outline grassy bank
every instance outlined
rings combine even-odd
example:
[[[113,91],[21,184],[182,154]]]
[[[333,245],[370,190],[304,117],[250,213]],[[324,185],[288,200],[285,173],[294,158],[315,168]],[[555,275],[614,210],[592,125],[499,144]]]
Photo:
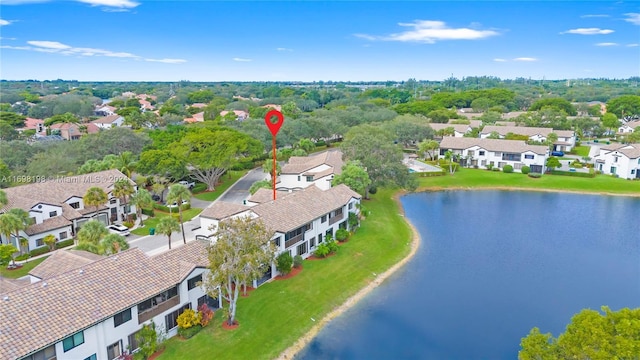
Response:
[[[218,311],[214,323],[189,340],[170,339],[160,359],[273,359],[314,326],[314,319],[319,320],[359,290],[375,279],[375,274],[379,274],[392,266],[409,253],[412,234],[392,196],[394,191],[381,189],[373,200],[363,201],[363,206],[370,214],[350,240],[341,246],[337,255],[323,260],[304,261],[304,270],[293,278],[271,282],[250,293],[249,297],[240,299],[238,306],[238,319],[241,325],[236,331],[226,331],[221,328],[222,311]]]
[[[18,269],[10,270],[5,267],[0,267],[0,276],[12,279],[16,279],[25,276],[36,266],[45,260],[47,256],[40,258],[23,263],[23,266]]]
[[[633,181],[616,178],[605,175],[598,175],[594,178],[584,178],[554,175],[544,175],[540,178],[535,179],[519,173],[506,173],[475,169],[462,169],[453,175],[419,178],[419,191],[443,189],[468,188],[504,188],[542,190],[569,191],[601,194],[640,195],[640,181]]]
[[[155,228],[159,222],[161,218],[170,216],[170,214],[165,212],[161,212],[155,209],[155,216],[144,221],[144,227],[138,228],[130,231],[133,234],[142,236],[149,235],[149,228]],[[183,211],[183,222],[187,222],[200,213],[204,209],[196,208],[190,208],[190,209]],[[177,219],[180,219],[177,208],[174,213],[171,214]]]

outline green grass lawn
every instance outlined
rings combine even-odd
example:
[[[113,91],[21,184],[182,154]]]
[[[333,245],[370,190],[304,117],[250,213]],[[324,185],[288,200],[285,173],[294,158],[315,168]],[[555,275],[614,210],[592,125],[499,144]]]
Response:
[[[149,228],[155,228],[158,223],[162,217],[170,216],[170,214],[165,212],[161,212],[155,209],[155,217],[144,220],[144,227],[138,228],[130,231],[133,234],[142,236],[149,235]],[[183,211],[183,222],[187,222],[200,213],[204,209],[196,208],[190,208],[190,209]],[[178,220],[178,213],[176,208],[176,212],[172,214]]]
[[[225,191],[239,179],[246,174],[249,170],[244,170],[240,171],[229,171],[224,175],[220,178],[221,182],[215,189],[214,191],[209,192],[205,192],[194,194],[194,197],[201,200],[208,201],[214,201]]]
[[[0,267],[0,276],[12,279],[16,279],[28,275],[28,272],[32,270],[36,266],[45,260],[47,256],[40,258],[23,263],[23,265],[21,268],[14,270],[9,270],[5,267]]]
[[[166,349],[159,359],[273,359],[303,335],[315,324],[312,318],[318,321],[348,298],[375,279],[374,273],[380,274],[406,256],[410,249],[411,231],[401,215],[398,207],[391,197],[395,192],[391,190],[380,190],[373,200],[363,201],[363,206],[370,214],[352,238],[341,246],[337,255],[322,260],[304,261],[302,273],[290,279],[273,281],[258,288],[247,297],[239,299],[237,317],[241,327],[231,332],[221,329],[222,311],[217,311],[214,322],[190,340],[168,339]]]
[[[594,193],[623,194],[640,194],[640,181],[633,181],[616,178],[605,175],[598,175],[594,178],[584,178],[556,175],[544,175],[540,178],[535,179],[519,173],[506,174],[506,173],[475,169],[462,169],[453,175],[448,175],[436,177],[427,177],[419,178],[419,190],[425,190],[447,188],[478,188],[505,187],[519,189],[546,189],[564,191],[574,191]]]
[[[576,156],[586,157],[589,155],[590,147],[591,146],[586,146],[580,145],[582,146],[577,146],[572,149],[571,154],[578,155]]]

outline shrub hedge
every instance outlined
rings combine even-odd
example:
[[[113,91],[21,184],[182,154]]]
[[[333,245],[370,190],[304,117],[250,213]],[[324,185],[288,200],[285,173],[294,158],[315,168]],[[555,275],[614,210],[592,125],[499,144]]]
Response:
[[[577,177],[582,177],[591,178],[595,177],[595,173],[574,172],[566,171],[555,170],[551,170],[550,173],[553,175],[559,175]]]
[[[71,246],[74,245],[74,239],[69,239],[61,241],[60,241],[56,243],[56,249],[58,249]]]
[[[505,165],[503,168],[503,172],[506,173],[513,173],[513,166],[509,165]]]
[[[530,173],[530,167],[525,165],[526,166],[522,166],[521,171],[522,174],[526,174],[525,175]]]

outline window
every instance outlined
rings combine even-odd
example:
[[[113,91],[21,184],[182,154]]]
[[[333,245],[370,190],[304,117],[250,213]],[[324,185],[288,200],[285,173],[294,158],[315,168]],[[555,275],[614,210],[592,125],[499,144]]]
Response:
[[[479,152],[479,156],[484,156],[485,155],[485,151],[484,150],[480,150]]]
[[[126,310],[119,313],[114,316],[114,327],[117,327],[122,324],[132,319],[131,310],[130,308]]]
[[[278,237],[273,240],[273,241],[276,246],[276,247],[280,247],[281,241],[281,237]]]
[[[49,217],[53,217],[57,216],[57,211],[53,211],[49,212]]]
[[[40,239],[36,239],[36,245],[37,247],[44,246],[43,238],[38,238]]]
[[[309,247],[312,248],[315,246],[315,237],[314,237],[310,239],[309,242]]]
[[[95,354],[92,355],[84,359],[85,360],[97,360],[97,355]]]
[[[496,152],[494,153],[495,157],[501,157],[502,155],[502,153],[500,152]]]
[[[635,169],[632,169],[631,172],[631,174],[635,174]]]
[[[467,152],[468,156],[469,156],[473,157],[475,154],[474,150],[468,150]]]
[[[69,337],[68,337],[63,340],[63,348],[64,352],[66,352],[84,343],[84,336],[83,331],[81,331]]]
[[[74,209],[79,209],[80,205],[80,203],[79,202],[76,202],[68,204]]]
[[[66,239],[68,236],[68,234],[65,230],[64,232],[60,232],[59,235],[59,239],[62,240]]]
[[[481,162],[481,166],[485,167],[487,163],[487,160],[482,160]]]
[[[128,336],[128,348],[130,352],[132,352],[139,348],[139,344],[136,338],[140,330],[137,331],[129,335]]]
[[[525,159],[534,159],[534,155],[529,154],[525,154]]]
[[[48,347],[29,356],[22,358],[22,360],[54,360],[57,358],[55,349],[55,345],[52,345]]]
[[[121,356],[122,354],[122,344],[120,339],[119,341],[107,347],[107,349],[108,359],[111,360],[115,359]]]
[[[353,204],[351,201],[348,205],[348,209],[350,210],[353,209]]]
[[[307,253],[307,242],[303,242],[303,243],[297,246],[297,255],[302,255]]]
[[[524,164],[520,163],[515,163],[514,165],[514,169],[517,170],[521,170],[521,169]]]
[[[321,223],[325,223],[327,220],[327,215],[323,215],[321,218]]]
[[[618,157],[614,157],[614,162],[618,163],[616,162],[618,162]]]
[[[30,224],[34,224],[38,223],[36,221],[36,217],[30,217]]]
[[[612,174],[616,174],[616,167],[614,167],[612,166],[610,170],[611,170],[610,173]]]
[[[185,311],[183,310],[189,309],[190,307],[190,303],[185,305],[179,309],[165,316],[165,325],[166,331],[168,331],[176,327],[177,325],[177,317]]]
[[[327,237],[331,236],[332,238],[333,234],[333,228],[328,228],[330,229],[327,229],[325,233]]]
[[[200,274],[188,280],[187,285],[188,283],[188,290],[190,290],[198,286],[197,284],[198,282],[202,282],[202,275]]]
[[[297,181],[301,181],[301,176],[297,176]]]
[[[306,182],[313,182],[313,176],[306,176]]]
[[[112,206],[113,205],[117,203],[117,199],[115,198],[112,198],[112,200],[111,198],[109,202]]]
[[[318,244],[322,243],[323,241],[323,234],[318,234]]]

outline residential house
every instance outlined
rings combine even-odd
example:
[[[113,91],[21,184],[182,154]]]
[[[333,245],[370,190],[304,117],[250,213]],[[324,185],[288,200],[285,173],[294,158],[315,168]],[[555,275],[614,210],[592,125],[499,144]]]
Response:
[[[489,166],[495,168],[504,168],[505,165],[511,165],[516,172],[520,172],[522,167],[526,165],[530,167],[531,172],[538,173],[543,173],[548,155],[548,147],[540,145],[528,145],[525,141],[515,140],[505,140],[481,138],[468,138],[444,137],[440,144],[440,158],[444,158],[447,151],[450,150],[453,154],[459,156],[460,166],[471,166],[485,169]]]
[[[273,200],[273,189],[260,188],[252,195],[244,201],[244,204],[248,206],[252,206],[268,202]],[[293,193],[291,190],[287,191],[283,190],[276,190],[276,199],[280,199]]]
[[[111,256],[88,262],[83,260],[65,264],[64,271],[54,274],[32,284],[3,291],[0,309],[0,344],[0,358],[25,360],[42,359],[74,360],[81,359],[116,359],[129,351],[135,351],[139,344],[135,336],[143,325],[154,323],[159,333],[172,338],[177,332],[177,317],[187,308],[195,309],[204,302],[215,309],[221,305],[219,300],[210,298],[198,284],[202,279],[208,265],[207,249],[208,242],[195,241],[150,258],[136,247]]]
[[[123,220],[126,215],[135,213],[135,209],[112,195],[114,182],[119,179],[127,179],[135,188],[136,184],[116,169],[70,177],[33,177],[30,184],[4,189],[9,203],[4,208],[0,208],[0,214],[14,208],[19,208],[28,212],[32,220],[32,225],[18,234],[28,240],[28,250],[45,246],[43,238],[48,235],[54,235],[58,241],[72,238],[86,221],[97,219],[106,225]],[[108,194],[108,202],[97,209],[93,206],[85,206],[83,197],[89,188],[94,186],[99,187]],[[18,240],[12,235],[8,240],[4,235],[0,235],[4,243],[11,242],[19,248]]]
[[[618,134],[624,134],[633,133],[639,126],[640,128],[640,120],[636,120],[634,121],[630,121],[625,123],[618,128]]]
[[[342,152],[338,150],[331,150],[308,156],[302,157],[292,156],[286,164],[282,167],[278,182],[276,184],[276,188],[280,190],[299,190],[314,185],[323,190],[330,188],[334,175],[341,173],[343,164],[342,157]]]
[[[595,169],[600,171],[605,174],[613,175],[625,179],[640,179],[640,143],[632,144],[623,144],[616,143],[600,147],[599,152],[594,158]]]
[[[454,124],[434,123],[427,124],[436,132],[445,130],[448,128],[453,128],[453,135],[449,135],[447,136],[459,137],[463,137],[467,133],[472,132],[472,126],[465,124]]]
[[[35,130],[35,136],[38,137],[46,136],[46,128],[44,125],[44,120],[32,118],[27,117],[25,120],[25,126],[22,128],[16,129],[20,134],[26,130]]]
[[[139,99],[140,109],[142,112],[151,111],[155,110],[155,106],[152,105],[150,101]]]
[[[102,117],[91,122],[93,124],[102,129],[109,129],[113,127],[122,126],[124,121],[124,117],[116,114],[117,115],[111,115]]]
[[[274,109],[278,111],[282,111],[282,107],[281,105],[273,104],[267,104],[262,106],[264,108],[270,109]]]
[[[541,143],[546,141],[549,134],[554,132],[557,136],[558,140],[554,142],[554,151],[563,151],[568,152],[572,150],[576,142],[575,132],[571,130],[554,130],[550,128],[522,127],[518,126],[503,126],[487,125],[480,132],[480,138],[487,138],[494,132],[498,134],[500,138],[504,138],[509,134],[520,135],[527,136],[531,142],[532,141]]]
[[[185,118],[183,121],[187,123],[202,122],[204,122],[204,112],[198,112],[200,113],[193,114],[191,118]]]
[[[299,255],[303,258],[310,256],[319,244],[325,241],[328,235],[334,236],[336,230],[340,228],[349,229],[348,220],[350,214],[359,214],[359,204],[362,197],[345,185],[341,184],[326,190],[322,190],[316,186],[311,186],[299,191],[294,191],[283,197],[263,202],[253,206],[245,206],[233,203],[217,202],[212,206],[204,210],[200,215],[201,230],[206,237],[214,234],[220,222],[228,219],[246,216],[261,219],[269,229],[274,232],[272,239],[277,248],[278,254],[287,251],[293,256]],[[276,272],[273,265],[267,269],[262,278],[253,284],[257,286],[275,276]]]
[[[246,111],[241,110],[237,110],[229,111],[225,110],[220,112],[220,116],[224,117],[231,112],[233,112],[235,116],[235,119],[239,121],[242,121],[248,118],[249,117],[249,113]]]
[[[94,114],[97,116],[108,116],[117,114],[114,112],[118,109],[116,107],[108,105],[100,105],[95,111],[94,109]]]
[[[101,130],[96,124],[90,123],[85,124],[67,123],[57,123],[50,126],[49,128],[52,135],[60,135],[64,139],[69,141],[73,140],[77,140],[85,134],[97,133]]]

